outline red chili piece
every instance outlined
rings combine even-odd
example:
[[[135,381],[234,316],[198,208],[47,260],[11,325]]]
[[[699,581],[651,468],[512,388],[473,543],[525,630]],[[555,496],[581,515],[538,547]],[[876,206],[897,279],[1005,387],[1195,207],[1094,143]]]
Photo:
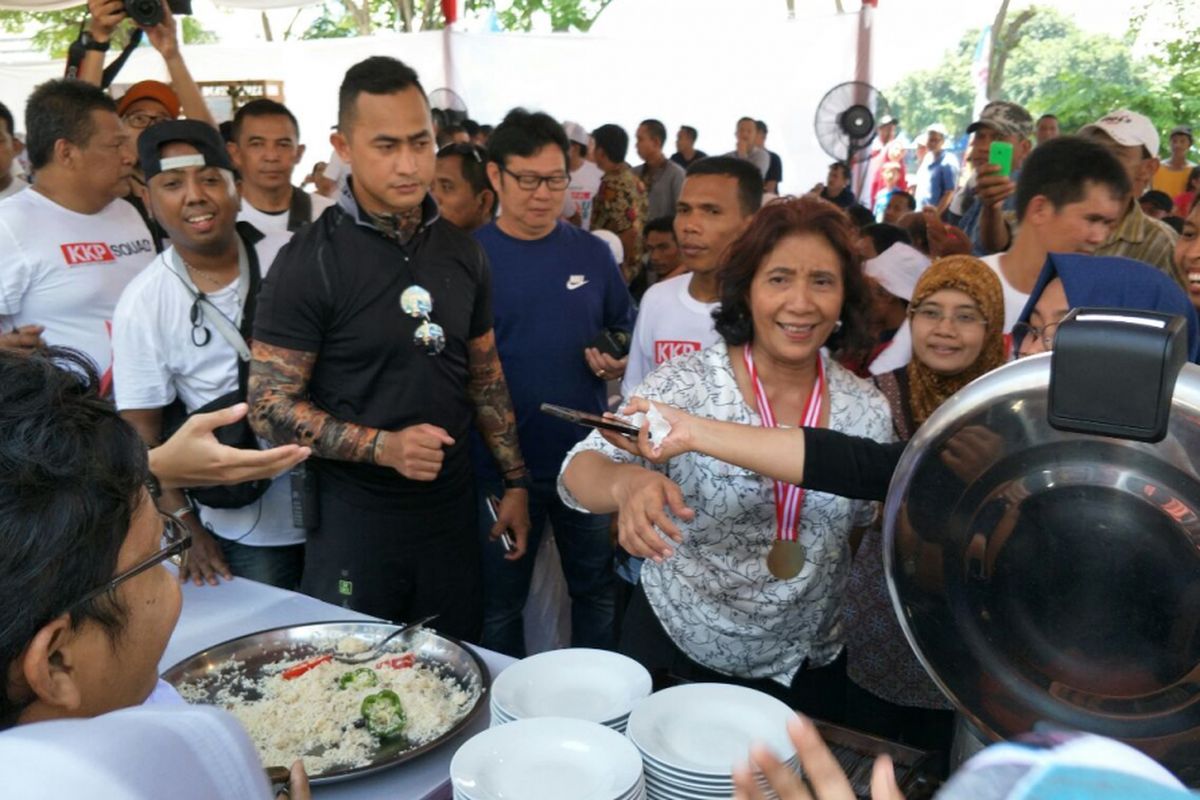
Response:
[[[326,654],[297,664],[289,668],[282,673],[283,680],[291,680],[299,677],[318,666],[332,660],[332,654]]]
[[[415,664],[415,657],[411,652],[406,654],[381,661],[376,664],[376,668],[387,667],[398,670],[410,668]]]

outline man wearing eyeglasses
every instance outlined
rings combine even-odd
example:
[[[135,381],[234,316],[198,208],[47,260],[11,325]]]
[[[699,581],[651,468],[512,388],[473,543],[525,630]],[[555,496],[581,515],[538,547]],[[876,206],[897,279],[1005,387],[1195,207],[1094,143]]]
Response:
[[[44,344],[74,347],[87,355],[105,377],[105,391],[110,387],[108,372],[111,362],[109,328],[116,303],[126,285],[155,255],[152,236],[132,206],[119,200],[135,162],[128,136],[117,115],[113,101],[97,88],[78,81],[58,80],[42,84],[31,95],[26,105],[27,146],[36,181],[29,189],[0,202],[0,337],[0,345],[34,348]]]
[[[608,517],[582,514],[567,509],[557,497],[556,477],[564,455],[586,434],[586,429],[539,413],[543,402],[599,414],[607,410],[606,381],[619,378],[627,360],[599,352],[593,345],[606,329],[631,330],[633,321],[629,294],[609,248],[596,237],[559,218],[569,184],[569,141],[563,127],[551,116],[518,108],[511,111],[490,137],[488,175],[500,198],[500,218],[475,233],[493,269],[493,306],[497,346],[511,388],[521,448],[531,474],[529,558],[513,560],[494,538],[500,533],[485,515],[480,527],[484,570],[484,646],[518,657],[525,655],[522,613],[529,591],[536,552],[547,520],[553,527],[572,605],[572,645],[585,647],[612,648],[614,611],[612,556]],[[472,452],[483,509],[487,496],[501,490],[501,479],[478,441]]]
[[[251,417],[258,434],[275,442],[297,442],[314,448],[303,495],[311,501],[302,590],[316,597],[387,619],[406,620],[437,612],[439,629],[474,642],[478,638],[482,615],[475,493],[467,441],[473,422],[477,424],[505,482],[496,525],[515,534],[514,559],[523,554],[528,527],[527,494],[530,480],[517,440],[516,421],[492,331],[490,275],[486,257],[471,237],[442,218],[428,190],[435,176],[435,148],[429,104],[415,71],[395,59],[373,56],[347,71],[339,95],[339,126],[332,142],[352,170],[335,209],[299,231],[280,253],[264,283],[256,316],[250,382]]]
[[[250,294],[290,234],[276,232],[265,236],[246,223],[237,224],[239,199],[228,154],[217,131],[204,123],[179,119],[154,126],[139,139],[140,158],[148,183],[149,209],[173,244],[125,288],[113,319],[114,396],[122,415],[152,447],[164,438],[164,421],[173,403],[183,404],[179,412],[192,414],[236,393],[244,401],[245,383],[239,376],[239,357],[254,308]],[[230,508],[193,503],[180,491],[164,491],[159,507],[185,521],[193,538],[193,558],[180,577],[200,585],[236,575],[289,589],[299,586],[303,561],[304,530],[293,525],[289,482],[286,477],[274,480],[262,495]]]

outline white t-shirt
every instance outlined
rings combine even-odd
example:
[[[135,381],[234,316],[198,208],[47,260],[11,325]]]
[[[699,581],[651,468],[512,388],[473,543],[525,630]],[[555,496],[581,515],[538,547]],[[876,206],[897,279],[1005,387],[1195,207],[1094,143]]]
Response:
[[[159,257],[125,289],[113,318],[113,376],[118,410],[163,408],[180,397],[189,413],[237,388],[237,353],[215,327],[207,325],[211,335],[207,344],[198,348],[192,341],[190,316],[194,298],[169,266],[171,249]],[[292,526],[290,483],[285,475],[275,480],[265,494],[255,503],[237,509],[215,509],[201,506],[201,518],[218,535],[250,546],[278,546],[304,542],[304,530]],[[240,326],[242,313],[238,292],[240,278],[217,292],[205,295],[229,319]],[[268,234],[254,247],[264,276],[279,249],[289,240],[290,234]]]
[[[621,390],[623,398],[628,399],[633,391],[651,372],[670,359],[706,348],[716,343],[720,338],[715,329],[712,313],[720,304],[697,301],[689,292],[692,274],[686,273],[652,285],[642,299],[633,333],[629,360],[622,383]]]
[[[909,321],[907,317],[898,330],[891,343],[869,366],[870,372],[875,375],[883,374],[907,365],[912,360],[912,342]],[[981,258],[995,273],[1001,283],[1005,314],[1003,333],[1006,337],[1006,346],[1011,348],[1011,342],[1008,336],[1017,322],[1030,296],[1016,289],[1006,280],[999,267],[1001,253],[997,253]]]
[[[254,207],[245,198],[241,202],[241,209],[238,215],[238,220],[248,222],[263,234],[274,233],[290,234],[287,228],[289,214],[288,210],[277,212],[265,212]],[[316,193],[309,193],[312,207],[312,212],[309,222],[315,221],[325,209],[335,204],[335,200]]]
[[[590,230],[591,211],[595,196],[598,192],[603,175],[603,171],[592,162],[585,160],[579,169],[570,174],[570,183],[564,201],[563,217],[572,217],[577,211],[581,216],[582,221],[581,226],[583,230]]]
[[[13,195],[28,187],[28,183],[20,177],[13,175],[11,180],[8,186],[0,190],[0,200]]]
[[[0,201],[0,331],[31,324],[46,326],[42,338],[51,346],[67,346],[82,351],[95,362],[107,385],[111,363],[110,327],[113,311],[124,288],[155,256],[154,244],[147,227],[134,207],[123,200],[115,200],[97,214],[83,214],[64,208],[32,188]]]

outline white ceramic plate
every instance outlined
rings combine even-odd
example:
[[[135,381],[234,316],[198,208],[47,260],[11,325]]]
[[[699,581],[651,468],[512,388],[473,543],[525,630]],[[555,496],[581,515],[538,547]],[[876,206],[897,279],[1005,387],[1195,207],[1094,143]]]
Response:
[[[492,703],[504,715],[517,719],[550,716],[574,718],[609,724],[623,720],[637,703],[650,694],[652,688],[650,673],[634,660],[613,652],[582,648],[573,648],[537,654],[513,664],[497,677],[492,688]]]
[[[753,743],[761,741],[781,759],[792,759],[795,754],[786,732],[786,721],[795,714],[786,704],[764,693],[734,685],[707,683],[697,683],[677,686],[656,693],[640,703],[629,716],[627,734],[646,758],[664,767],[697,777],[729,777],[734,764],[744,762]]]
[[[634,746],[619,734],[596,723],[572,719],[544,717],[517,721],[479,733],[458,749],[449,766],[454,792],[474,800],[559,800],[568,797],[578,800],[613,800],[632,796],[642,778],[642,762]]]

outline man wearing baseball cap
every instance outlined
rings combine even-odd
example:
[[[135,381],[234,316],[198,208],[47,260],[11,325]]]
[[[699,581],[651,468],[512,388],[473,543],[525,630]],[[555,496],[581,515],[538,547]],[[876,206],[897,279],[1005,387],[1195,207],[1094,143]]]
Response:
[[[866,156],[866,173],[863,177],[858,197],[859,202],[870,210],[874,208],[875,196],[882,182],[881,174],[882,166],[888,159],[889,144],[895,139],[898,127],[898,119],[890,114],[881,117],[877,124],[877,136],[875,144]],[[857,173],[861,168],[862,162],[856,159],[853,169]]]
[[[974,199],[964,212],[959,224],[971,240],[974,254],[979,256],[1006,250],[1011,243],[1016,214],[1016,187],[1021,165],[1032,149],[1033,118],[1023,106],[1007,101],[993,101],[984,107],[979,118],[968,126],[967,133],[972,136],[967,156],[975,171]],[[1001,175],[1001,166],[989,163],[990,148],[994,142],[1005,142],[1013,146],[1011,172],[1008,176]]]
[[[216,128],[196,120],[169,120],[145,129],[137,145],[147,183],[149,211],[169,236],[172,245],[126,286],[112,319],[115,400],[118,410],[150,447],[165,439],[164,420],[176,399],[188,415],[245,401],[248,366],[239,369],[239,359],[247,360],[258,284],[290,233],[264,235],[248,223],[237,223],[240,202],[229,155]],[[285,478],[273,480],[262,495],[215,509],[178,490],[163,489],[159,509],[182,516],[193,538],[189,559],[180,576],[199,585],[238,575],[293,590],[300,584],[305,534],[292,523],[290,485]]]
[[[1159,136],[1153,124],[1147,117],[1126,109],[1119,109],[1080,129],[1079,134],[1103,144],[1125,166],[1133,191],[1124,201],[1124,213],[1104,243],[1095,251],[1095,255],[1127,257],[1147,263],[1170,275],[1187,291],[1186,278],[1175,265],[1173,255],[1178,234],[1164,223],[1150,218],[1142,210],[1137,200],[1148,187],[1159,166],[1158,154],[1160,143]]]
[[[955,189],[958,175],[958,165],[954,155],[943,151],[943,146],[948,133],[939,122],[929,126],[925,132],[927,151],[918,168],[916,180],[916,190],[915,197],[917,208],[933,205],[942,210],[948,205]]]
[[[591,214],[594,197],[598,193],[603,172],[589,157],[591,138],[588,132],[581,124],[571,121],[563,121],[563,127],[570,143],[569,160],[570,181],[564,203],[563,217],[586,230],[590,230]]]
[[[1187,159],[1194,142],[1191,126],[1179,125],[1172,130],[1169,137],[1170,158],[1161,164],[1155,174],[1151,188],[1163,192],[1173,199],[1187,190],[1187,182],[1190,172],[1196,166]]]

